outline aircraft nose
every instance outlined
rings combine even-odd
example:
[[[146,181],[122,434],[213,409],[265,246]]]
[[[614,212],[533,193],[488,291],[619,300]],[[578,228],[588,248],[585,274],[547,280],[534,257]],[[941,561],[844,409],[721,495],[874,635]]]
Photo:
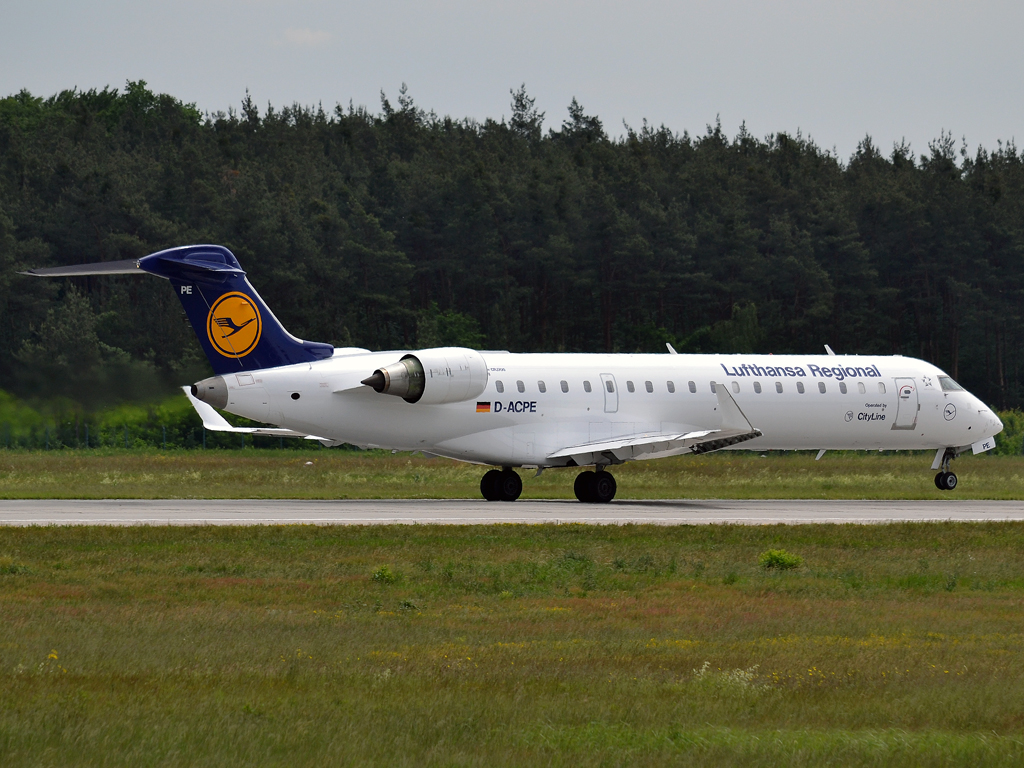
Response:
[[[996,434],[1002,431],[1004,427],[1004,425],[1000,418],[993,412],[990,412],[993,430],[993,434]]]

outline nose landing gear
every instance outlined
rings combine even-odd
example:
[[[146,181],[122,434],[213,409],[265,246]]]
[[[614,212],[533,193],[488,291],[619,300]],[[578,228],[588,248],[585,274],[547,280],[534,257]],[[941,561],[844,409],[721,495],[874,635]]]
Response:
[[[577,477],[574,484],[574,491],[578,500],[585,503],[609,503],[614,497],[617,489],[616,481],[610,473],[600,469],[596,471],[583,471]]]
[[[483,476],[480,486],[481,493],[487,501],[516,501],[522,493],[522,481],[518,474],[509,467],[502,470],[492,469]]]
[[[947,448],[943,454],[941,460],[941,470],[935,477],[935,484],[938,489],[944,491],[949,491],[953,490],[957,487],[958,481],[957,475],[950,470],[950,464],[952,460],[957,454],[955,449]]]

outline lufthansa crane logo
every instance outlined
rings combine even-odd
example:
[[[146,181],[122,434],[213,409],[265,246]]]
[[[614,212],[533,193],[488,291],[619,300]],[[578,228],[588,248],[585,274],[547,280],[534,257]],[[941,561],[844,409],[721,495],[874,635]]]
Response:
[[[210,310],[207,322],[207,332],[210,343],[219,353],[227,357],[240,358],[250,353],[258,344],[262,328],[261,316],[255,302],[245,294],[238,292],[230,292],[217,299]]]

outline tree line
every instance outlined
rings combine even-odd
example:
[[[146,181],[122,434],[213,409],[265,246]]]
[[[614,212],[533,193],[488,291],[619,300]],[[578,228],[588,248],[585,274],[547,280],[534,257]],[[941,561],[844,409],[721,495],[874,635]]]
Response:
[[[439,116],[418,106],[404,87],[375,112],[354,106],[259,108],[247,95],[239,109],[204,115],[191,105],[131,81],[122,89],[70,90],[44,99],[24,91],[0,100],[0,386],[23,396],[63,396],[94,404],[134,398],[204,375],[205,361],[173,293],[160,279],[102,277],[47,281],[15,275],[22,268],[132,258],[177,245],[210,241],[230,247],[281,321],[296,336],[345,346],[412,348],[451,343],[516,351],[664,351],[666,341],[682,352],[819,353],[826,342],[839,353],[902,354],[929,359],[1000,409],[1023,406],[1021,305],[1024,268],[1024,156],[1012,142],[972,152],[943,134],[918,155],[905,143],[884,151],[865,138],[850,159],[841,159],[802,135],[727,136],[717,124],[694,136],[644,124],[615,137],[574,99],[558,128],[550,128],[524,87],[512,92],[509,119],[477,121]]]

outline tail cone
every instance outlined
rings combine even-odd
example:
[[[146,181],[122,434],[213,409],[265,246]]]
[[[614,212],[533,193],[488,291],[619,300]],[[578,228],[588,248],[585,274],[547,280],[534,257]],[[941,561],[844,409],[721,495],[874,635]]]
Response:
[[[369,377],[361,381],[361,384],[372,387],[378,393],[383,392],[387,384],[387,381],[384,374],[381,370],[377,370]]]

